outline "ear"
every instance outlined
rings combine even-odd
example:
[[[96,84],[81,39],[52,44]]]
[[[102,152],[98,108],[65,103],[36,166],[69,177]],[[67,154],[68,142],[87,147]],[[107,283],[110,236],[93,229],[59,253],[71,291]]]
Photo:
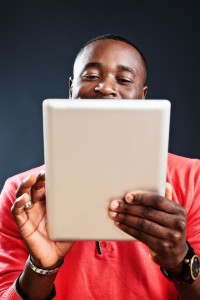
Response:
[[[146,86],[143,87],[143,92],[142,99],[145,99],[147,94],[148,87]]]
[[[73,82],[73,76],[70,76],[69,79],[69,97],[71,100],[72,96]]]

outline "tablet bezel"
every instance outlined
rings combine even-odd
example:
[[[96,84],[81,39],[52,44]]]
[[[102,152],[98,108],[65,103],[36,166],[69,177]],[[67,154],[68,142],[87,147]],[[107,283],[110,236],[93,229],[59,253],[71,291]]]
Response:
[[[92,99],[80,100],[58,99],[48,99],[43,102],[44,152],[46,171],[47,211],[48,233],[51,239],[56,240],[134,240],[132,237],[118,229],[109,218],[107,213],[109,201],[116,197],[122,197],[131,190],[153,191],[164,196],[166,175],[170,116],[170,102],[166,100],[104,100]]]

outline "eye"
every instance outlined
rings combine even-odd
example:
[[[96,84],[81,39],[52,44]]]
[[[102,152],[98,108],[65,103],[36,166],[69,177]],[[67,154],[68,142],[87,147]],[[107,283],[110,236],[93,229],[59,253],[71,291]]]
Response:
[[[127,85],[132,83],[133,82],[130,78],[124,77],[118,77],[117,79],[117,83],[118,82],[123,85]]]
[[[101,77],[97,74],[84,74],[83,77],[83,79],[89,80],[90,81],[97,80]]]

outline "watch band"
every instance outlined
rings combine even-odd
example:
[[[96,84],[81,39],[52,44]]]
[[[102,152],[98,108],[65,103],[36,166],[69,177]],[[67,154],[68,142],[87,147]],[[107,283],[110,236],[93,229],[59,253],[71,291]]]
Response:
[[[62,266],[64,262],[57,267],[58,268],[51,269],[47,270],[49,269],[42,269],[35,266],[31,258],[31,255],[29,255],[28,260],[27,260],[30,267],[33,271],[39,274],[44,275],[51,275],[57,273]]]
[[[200,264],[199,257],[195,254],[194,250],[189,243],[189,242],[186,241],[188,246],[188,250],[186,255],[183,261],[183,264],[181,273],[178,275],[169,274],[167,270],[161,266],[160,269],[163,274],[168,280],[173,281],[179,284],[186,285],[191,284],[197,279],[200,274]]]

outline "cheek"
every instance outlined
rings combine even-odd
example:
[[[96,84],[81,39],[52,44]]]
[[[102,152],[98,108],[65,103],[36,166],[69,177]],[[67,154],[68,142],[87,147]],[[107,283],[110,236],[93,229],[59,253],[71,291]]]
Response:
[[[75,83],[74,83],[72,87],[72,98],[76,98],[75,99],[80,97],[80,95],[82,92],[83,88],[81,84]]]
[[[143,86],[139,84],[137,84],[129,91],[128,95],[129,93],[129,99],[142,99],[144,97],[143,90]]]
[[[94,89],[93,85],[85,84],[78,84],[74,86],[72,92],[72,97],[76,99],[77,98],[92,98],[94,93]]]
[[[135,87],[134,88],[128,89],[122,89],[120,93],[122,98],[125,99],[140,99],[142,97],[142,93],[141,90]]]

